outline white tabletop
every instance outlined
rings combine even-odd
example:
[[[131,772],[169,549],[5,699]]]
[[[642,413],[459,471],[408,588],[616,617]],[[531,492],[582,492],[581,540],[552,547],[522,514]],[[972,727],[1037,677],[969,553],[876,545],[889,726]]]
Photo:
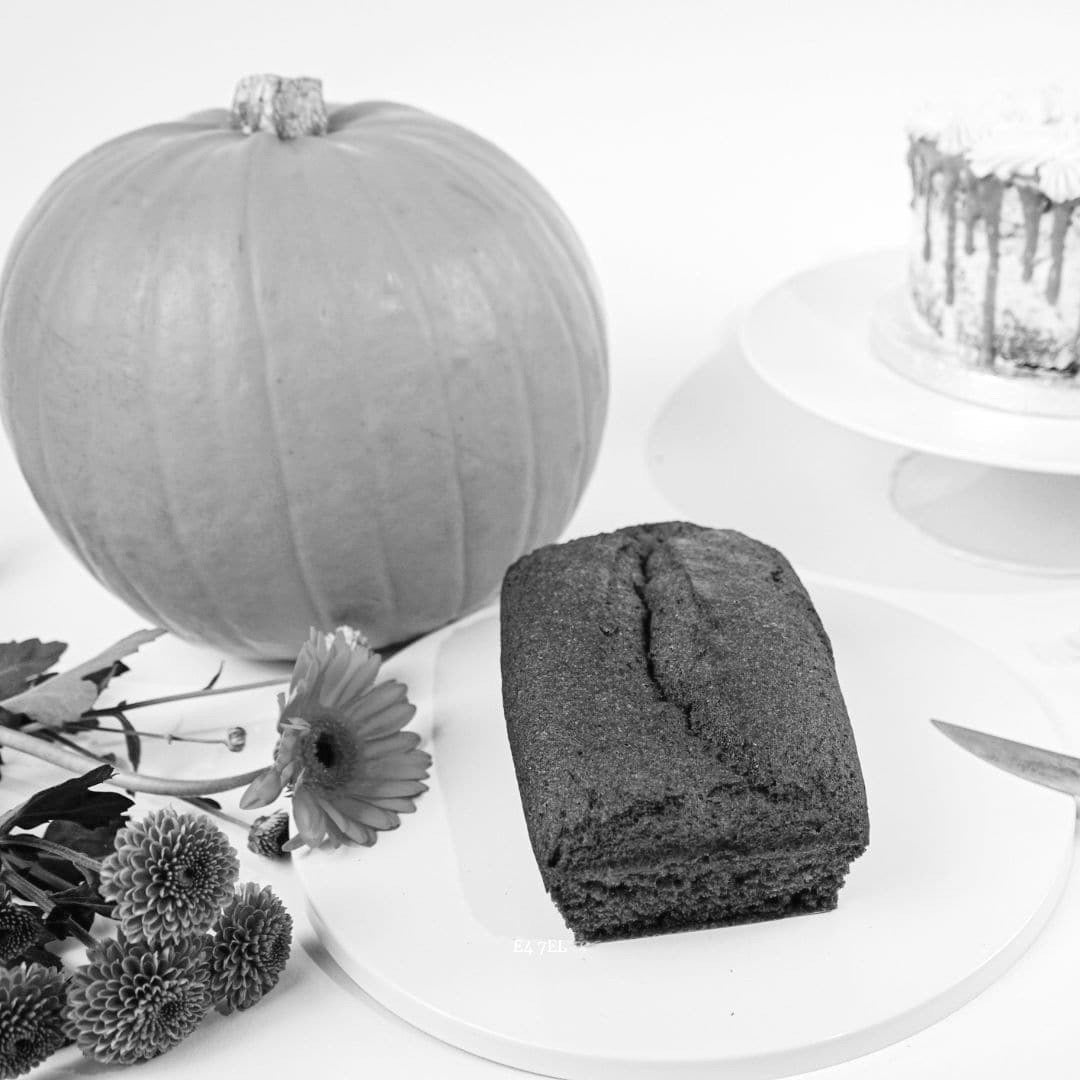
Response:
[[[613,386],[608,429],[596,474],[569,532],[579,533],[678,514],[648,468],[648,434],[663,404],[725,341],[731,314],[783,276],[832,257],[902,242],[908,219],[902,121],[913,102],[975,85],[989,88],[1003,71],[1017,85],[1066,80],[1073,69],[1080,12],[1066,1],[870,4],[852,0],[826,0],[798,5],[700,0],[510,3],[493,0],[400,0],[392,4],[189,3],[159,6],[127,0],[107,5],[42,1],[0,8],[0,100],[4,105],[0,190],[0,251],[6,248],[37,194],[74,157],[123,130],[228,102],[237,77],[255,70],[320,76],[331,100],[391,99],[415,104],[463,123],[498,143],[537,175],[574,220],[598,270],[609,317]],[[448,1047],[399,1021],[354,987],[321,950],[305,919],[302,895],[290,868],[250,859],[243,872],[275,885],[297,918],[297,945],[283,982],[257,1009],[227,1019],[215,1017],[183,1046],[140,1069],[140,1077],[180,1077],[196,1069],[255,1080],[269,1070],[349,1070],[385,1078],[427,1076],[462,1078],[521,1074]],[[906,1077],[1063,1075],[1074,1068],[1075,967],[1080,960],[1080,864],[1059,907],[1029,953],[982,995],[936,1026],[876,1054],[816,1073],[823,1080]],[[78,660],[141,623],[93,581],[49,533],[3,445],[0,449],[0,640],[36,636],[66,640]],[[1021,577],[1015,595],[942,593],[861,586],[959,629],[1012,663],[1068,723],[1080,694],[1080,585],[1026,589]],[[185,688],[206,680],[219,657],[167,637],[139,655],[139,676]],[[60,776],[7,755],[1,792]],[[68,1050],[39,1070],[41,1077],[99,1071]],[[227,675],[235,681],[266,674],[263,667],[230,661]]]

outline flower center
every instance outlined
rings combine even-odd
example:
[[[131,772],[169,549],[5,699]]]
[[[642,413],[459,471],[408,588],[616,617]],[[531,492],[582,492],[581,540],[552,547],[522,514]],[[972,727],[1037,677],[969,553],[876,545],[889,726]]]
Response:
[[[336,763],[338,756],[335,749],[334,740],[328,732],[320,732],[315,739],[314,751],[317,761],[326,768],[332,769]]]
[[[158,1016],[161,1021],[165,1023],[170,1023],[182,1018],[184,1011],[181,1002],[173,998],[169,998],[162,1003],[158,1011]]]
[[[195,866],[190,858],[180,855],[176,860],[163,866],[163,884],[167,886],[168,893],[174,897],[189,896],[193,893],[198,891],[203,877],[195,860]]]
[[[28,1036],[18,1036],[12,1041],[11,1046],[14,1052],[13,1057],[21,1060],[30,1056],[36,1048],[36,1040]]]
[[[320,711],[313,716],[304,717],[310,731],[303,741],[302,757],[308,782],[315,784],[333,785],[351,777],[355,769],[357,750],[355,741],[346,723],[331,711]]]

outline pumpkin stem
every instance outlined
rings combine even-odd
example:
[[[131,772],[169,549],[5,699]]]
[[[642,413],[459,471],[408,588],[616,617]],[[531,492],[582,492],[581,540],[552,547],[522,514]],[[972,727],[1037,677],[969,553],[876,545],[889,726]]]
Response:
[[[263,131],[276,133],[279,138],[285,140],[308,135],[322,135],[327,131],[327,116],[322,94],[322,80],[307,77],[285,78],[270,74],[244,76],[237,85],[232,106],[232,124],[246,134]]]

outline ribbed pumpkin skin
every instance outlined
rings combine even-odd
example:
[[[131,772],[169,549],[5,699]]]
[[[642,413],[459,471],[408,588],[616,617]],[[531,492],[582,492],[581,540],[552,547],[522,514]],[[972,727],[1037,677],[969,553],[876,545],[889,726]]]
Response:
[[[311,626],[359,625],[376,646],[410,639],[491,600],[510,561],[563,531],[592,469],[607,407],[607,365],[603,323],[592,273],[573,231],[548,195],[514,162],[476,135],[428,114],[398,105],[370,103],[331,110],[329,133],[289,140],[231,130],[226,111],[133,132],[91,152],[55,180],[16,237],[0,286],[0,387],[4,423],[27,481],[54,528],[99,579],[149,620],[219,648],[251,657],[292,657]]]

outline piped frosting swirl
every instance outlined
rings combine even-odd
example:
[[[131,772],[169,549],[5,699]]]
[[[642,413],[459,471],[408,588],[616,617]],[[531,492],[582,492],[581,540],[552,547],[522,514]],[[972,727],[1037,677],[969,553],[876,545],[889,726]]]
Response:
[[[962,158],[976,178],[994,177],[1006,183],[1016,178],[1033,185],[1053,202],[1062,203],[1080,199],[1080,99],[1070,99],[1056,86],[1033,94],[1003,96],[976,103],[962,103],[951,107],[933,106],[921,108],[907,125],[910,138],[932,143],[941,155]]]

